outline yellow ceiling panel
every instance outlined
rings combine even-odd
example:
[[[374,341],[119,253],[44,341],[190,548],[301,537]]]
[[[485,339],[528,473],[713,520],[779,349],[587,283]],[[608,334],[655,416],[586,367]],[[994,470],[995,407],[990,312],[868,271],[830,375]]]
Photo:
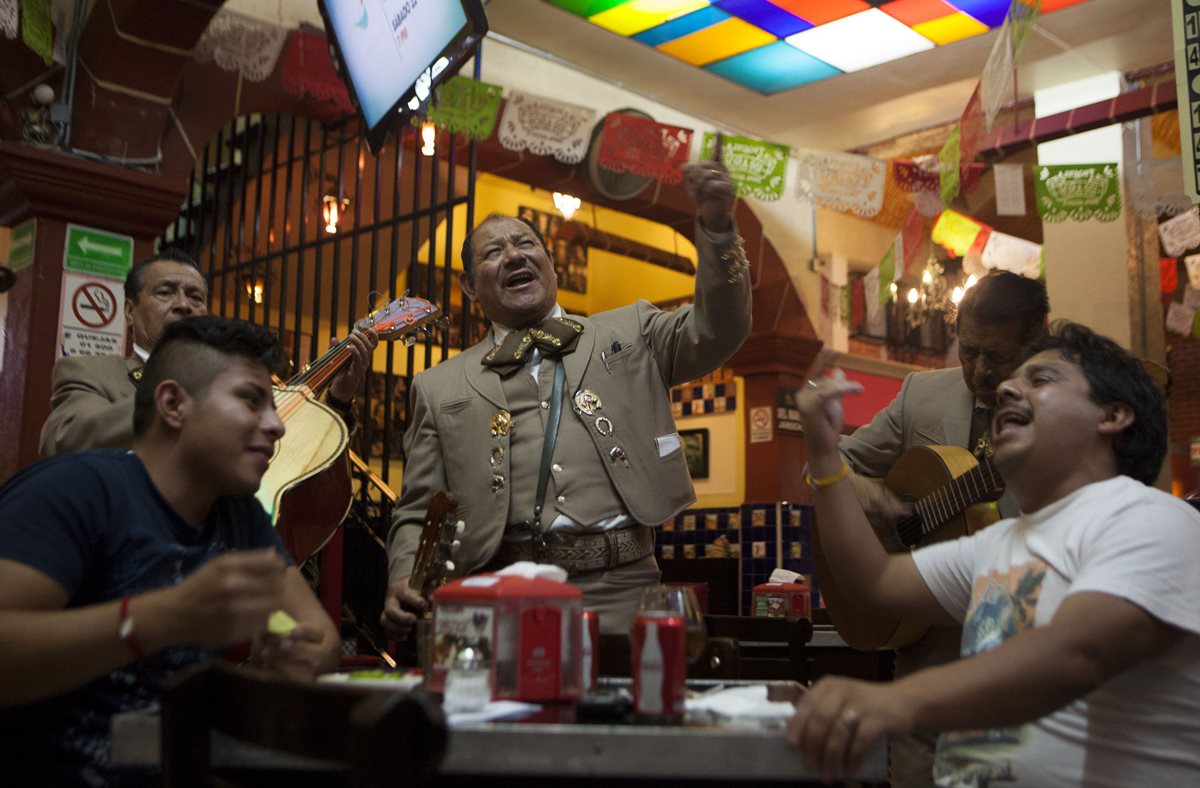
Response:
[[[694,11],[709,5],[708,0],[631,0],[631,1],[589,17],[590,22],[624,36],[631,36],[686,13]]]
[[[917,24],[912,26],[915,31],[940,46],[987,32],[989,28],[980,22],[963,13],[954,13],[928,22]]]
[[[697,66],[701,66],[772,43],[777,38],[764,30],[737,18],[732,18],[658,46],[659,50]]]

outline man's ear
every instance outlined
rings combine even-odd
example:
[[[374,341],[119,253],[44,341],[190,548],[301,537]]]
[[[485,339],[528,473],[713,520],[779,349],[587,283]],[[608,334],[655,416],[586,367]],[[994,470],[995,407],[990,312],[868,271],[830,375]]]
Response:
[[[170,428],[176,430],[181,428],[191,410],[193,400],[189,393],[178,381],[168,379],[159,383],[154,392],[154,399],[157,418]]]
[[[132,326],[132,320],[133,322],[132,314],[135,303],[132,299],[126,299],[124,302],[124,313],[127,326]]]
[[[1104,414],[1102,419],[1098,426],[1099,431],[1103,435],[1112,437],[1129,428],[1137,419],[1131,406],[1122,402],[1113,402],[1102,406]]]
[[[460,272],[458,280],[460,288],[464,294],[470,301],[475,302],[476,300],[475,288],[472,274],[464,270]]]

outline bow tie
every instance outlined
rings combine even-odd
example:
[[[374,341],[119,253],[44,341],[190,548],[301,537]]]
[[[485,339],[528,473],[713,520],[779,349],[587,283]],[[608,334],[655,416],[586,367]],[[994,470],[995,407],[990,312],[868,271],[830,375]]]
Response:
[[[548,318],[528,328],[512,331],[502,342],[483,357],[481,363],[495,370],[499,375],[506,376],[524,366],[534,346],[545,356],[557,357],[573,351],[583,328],[581,323],[565,318]]]

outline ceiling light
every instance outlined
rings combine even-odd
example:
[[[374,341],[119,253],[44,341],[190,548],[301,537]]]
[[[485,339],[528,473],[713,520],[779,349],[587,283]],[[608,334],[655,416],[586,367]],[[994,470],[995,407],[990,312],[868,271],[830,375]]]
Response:
[[[872,9],[787,37],[787,43],[835,67],[848,72],[857,71],[933,48],[934,43],[878,9]]]
[[[580,208],[581,204],[580,198],[564,193],[553,192],[553,201],[557,210],[562,214],[565,220],[570,221],[576,211]]]

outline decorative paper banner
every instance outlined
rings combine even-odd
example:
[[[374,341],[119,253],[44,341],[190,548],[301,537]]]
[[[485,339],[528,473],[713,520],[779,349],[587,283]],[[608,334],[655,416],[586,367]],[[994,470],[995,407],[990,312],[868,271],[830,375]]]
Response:
[[[1200,216],[1194,206],[1189,210],[1169,220],[1159,223],[1158,229],[1163,248],[1167,255],[1177,257],[1189,250],[1200,246]]]
[[[968,217],[955,211],[947,209],[943,211],[934,224],[931,235],[933,241],[940,244],[949,252],[956,257],[962,257],[970,250],[980,232],[983,230],[983,225]]]
[[[687,161],[693,130],[661,123],[649,119],[614,112],[606,116],[599,144],[599,166],[617,172],[628,172],[638,176],[652,178],[668,184],[679,184],[683,178],[683,166]]]
[[[566,164],[575,164],[581,161],[586,153],[596,114],[596,110],[525,93],[514,91],[508,99],[500,122],[499,141],[506,149],[516,151],[528,150],[536,155],[549,155]]]
[[[36,54],[41,57],[48,67],[52,62],[53,37],[51,19],[50,0],[26,0],[21,4],[21,33],[23,42]]]
[[[891,160],[893,175],[899,188],[906,192],[918,193],[925,191],[936,193],[940,191],[941,181],[938,157],[932,154],[928,154],[915,157],[911,160],[897,159]],[[969,193],[977,186],[983,171],[983,163],[972,163],[963,168],[965,172],[962,177],[961,190]]]
[[[981,262],[986,268],[1004,270],[1031,278],[1039,278],[1042,255],[1042,246],[1024,239],[996,231],[992,229],[988,235],[987,240],[980,255]]]
[[[961,162],[960,141],[961,137],[960,128],[956,124],[938,155],[939,169],[939,195],[943,203],[949,205],[960,192],[961,181],[959,168]]]
[[[939,192],[935,191],[918,191],[913,193],[912,197],[914,209],[923,217],[932,219],[937,217],[945,207],[941,200]]]
[[[878,301],[881,305],[886,303],[890,297],[890,286],[898,277],[894,275],[895,261],[895,245],[889,248],[881,262],[876,268],[878,272]]]
[[[321,101],[330,102],[339,110],[348,114],[354,110],[346,87],[334,69],[327,39],[322,33],[294,29],[288,36],[280,69],[281,84],[287,93],[300,96],[307,95]]]
[[[1183,303],[1187,307],[1200,310],[1200,289],[1194,287],[1189,284],[1185,285]]]
[[[974,160],[982,142],[983,132],[982,100],[981,95],[981,84],[977,83],[959,121],[960,136],[959,145],[961,162],[968,163]]]
[[[6,38],[11,39],[16,39],[19,30],[18,26],[19,14],[18,0],[0,0],[0,29]]]
[[[883,301],[880,297],[881,293],[880,281],[881,275],[881,266],[875,266],[867,272],[863,278],[866,315],[868,323],[875,323]]]
[[[1160,258],[1160,291],[1164,294],[1174,294],[1178,287],[1178,262],[1177,258],[1168,257],[1164,258]]]
[[[856,327],[862,325],[866,317],[866,300],[865,277],[855,277],[848,288],[850,297],[849,316],[849,326]]]
[[[997,210],[997,215],[1004,216],[1024,216],[1026,212],[1026,200],[1024,186],[1024,166],[1020,164],[994,164],[993,169]]]
[[[790,148],[788,146],[736,136],[726,135],[722,140],[721,161],[728,169],[734,182],[739,196],[752,196],[765,201],[776,201],[782,196]],[[711,158],[715,136],[712,132],[705,132],[703,139],[701,159]]]
[[[1011,22],[1014,64],[1019,62],[1027,37],[1040,13],[1041,0],[1012,0],[1006,19]]]
[[[439,128],[453,134],[461,133],[473,140],[482,140],[488,138],[495,128],[501,101],[502,87],[469,78],[456,74],[436,89],[437,100],[428,108],[427,117]]]
[[[1197,311],[1176,302],[1171,302],[1166,317],[1166,329],[1174,333],[1184,336],[1191,336]]]
[[[1184,260],[1188,275],[1189,284],[1193,287],[1200,288],[1200,254],[1187,256]]]
[[[1176,216],[1193,207],[1193,203],[1184,190],[1181,161],[1179,157],[1169,159],[1158,159],[1142,160],[1137,163],[1136,175],[1132,179],[1130,186],[1134,208],[1138,214],[1144,218],[1153,219],[1163,215]]]
[[[865,156],[826,151],[804,150],[799,152],[797,172],[796,196],[801,200],[818,204],[836,211],[851,211],[864,218],[876,216],[882,208],[887,169],[886,161]]]
[[[902,253],[897,256],[897,279],[901,278],[903,274],[916,260],[926,235],[925,218],[918,210],[914,209],[909,214],[903,226],[900,234]]]
[[[287,38],[288,30],[277,25],[222,8],[214,16],[193,50],[193,57],[200,63],[214,62],[225,71],[240,72],[245,79],[254,82],[262,81],[272,74]]]
[[[1116,163],[1085,165],[1039,165],[1036,169],[1035,187],[1039,213],[1044,221],[1056,223],[1068,220],[1110,222],[1117,219],[1121,211],[1120,183]]]
[[[1011,28],[1007,16],[988,58],[981,79],[981,89],[982,107],[985,129],[991,130],[999,110],[1007,99],[1014,70],[1012,50]]]

